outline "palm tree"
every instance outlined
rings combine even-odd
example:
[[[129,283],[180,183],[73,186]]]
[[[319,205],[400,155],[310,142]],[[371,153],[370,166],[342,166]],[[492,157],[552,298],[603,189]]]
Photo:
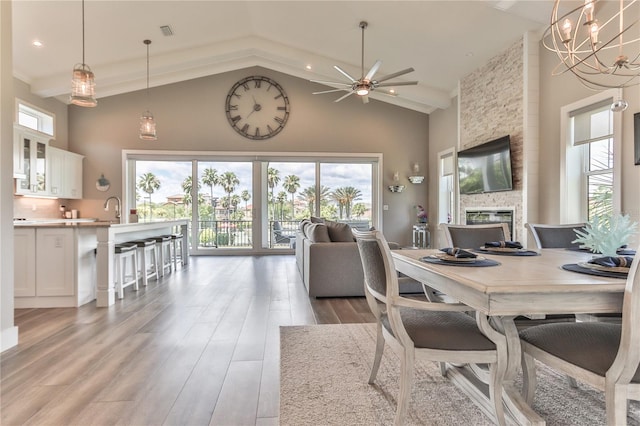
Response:
[[[202,183],[210,187],[210,200],[212,207],[213,212],[212,213],[214,222],[216,220],[215,213],[216,215],[215,208],[215,204],[213,196],[213,190],[214,186],[218,185],[220,178],[216,169],[209,167],[204,170],[202,178]]]
[[[311,186],[304,189],[301,193],[298,198],[302,201],[306,203],[309,211],[309,216],[314,216],[315,209],[316,197],[315,186]],[[330,189],[322,184],[320,187],[320,204],[322,205],[326,202],[328,198],[330,193]]]
[[[185,207],[191,204],[192,200],[193,181],[192,176],[187,176],[183,181],[181,185],[184,192],[184,201]],[[197,181],[198,190],[202,187],[199,181]],[[201,201],[201,196],[199,194],[198,201]]]
[[[280,220],[283,220],[284,216],[283,211],[283,206],[287,199],[287,193],[284,191],[280,191],[277,196],[277,200],[276,200],[280,207]]]
[[[330,195],[331,199],[332,199],[338,204],[339,214],[339,218],[342,219],[346,200],[346,197],[344,193],[344,188],[337,188],[337,189],[333,191]]]
[[[345,211],[346,219],[351,219],[351,209],[353,201],[357,200],[361,198],[362,193],[359,189],[349,186],[343,188],[343,192],[345,199]]]
[[[152,213],[151,196],[154,192],[160,188],[161,184],[160,180],[152,173],[148,172],[139,177],[138,183],[138,187],[144,192],[148,194],[149,202],[150,216],[150,220],[152,217]]]
[[[230,203],[231,198],[231,194],[234,192],[236,187],[240,182],[238,178],[234,172],[226,172],[220,176],[219,184],[227,194],[227,196]],[[227,206],[227,220],[230,216],[230,210]]]
[[[274,189],[280,181],[279,172],[278,170],[273,168],[269,167],[267,171],[267,180],[268,186],[270,190],[272,206],[272,217],[276,218],[275,217],[275,206],[274,193]]]
[[[248,202],[251,198],[251,195],[248,190],[243,190],[241,194],[241,198],[245,203],[245,216],[248,211]]]
[[[295,219],[294,202],[294,196],[300,186],[300,178],[295,175],[289,175],[284,178],[283,186],[287,192],[291,193],[291,219]]]

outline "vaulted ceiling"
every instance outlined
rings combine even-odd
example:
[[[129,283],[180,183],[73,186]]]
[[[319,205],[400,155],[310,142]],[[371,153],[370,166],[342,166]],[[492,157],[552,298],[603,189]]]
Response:
[[[538,32],[546,26],[553,2],[514,0],[492,1],[324,1],[121,1],[85,0],[85,34],[86,62],[95,72],[98,98],[145,88],[146,82],[146,48],[142,40],[151,38],[150,85],[155,86],[258,65],[305,79],[347,81],[332,66],[338,65],[357,78],[361,76],[361,31],[358,25],[363,19],[370,23],[365,33],[365,69],[379,59],[383,61],[379,76],[410,67],[416,71],[393,81],[418,80],[418,86],[399,86],[394,97],[375,92],[373,98],[427,113],[447,107],[460,79],[512,44],[527,31]],[[60,1],[13,0],[13,47],[14,75],[29,84],[33,92],[43,97],[68,98],[72,66],[82,61],[82,8],[80,0]],[[159,28],[169,25],[174,35],[165,37]],[[339,98],[341,93],[320,96]],[[42,43],[41,47],[32,46],[36,39]]]

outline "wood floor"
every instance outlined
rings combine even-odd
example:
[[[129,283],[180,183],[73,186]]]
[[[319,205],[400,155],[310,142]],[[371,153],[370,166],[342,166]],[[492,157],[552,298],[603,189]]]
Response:
[[[146,425],[278,425],[279,387],[279,326],[324,323],[372,322],[373,318],[363,298],[309,299],[296,268],[294,256],[226,257],[191,257],[189,266],[136,291],[127,287],[124,299],[109,308],[96,308],[94,302],[80,308],[16,310],[15,321],[19,329],[19,345],[1,354],[1,425],[67,425],[102,425],[117,424]]]

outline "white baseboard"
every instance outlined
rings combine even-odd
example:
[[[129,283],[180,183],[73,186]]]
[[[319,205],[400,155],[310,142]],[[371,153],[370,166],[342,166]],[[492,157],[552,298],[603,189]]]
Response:
[[[17,345],[18,343],[18,327],[14,326],[3,330],[0,333],[0,353],[8,349]]]

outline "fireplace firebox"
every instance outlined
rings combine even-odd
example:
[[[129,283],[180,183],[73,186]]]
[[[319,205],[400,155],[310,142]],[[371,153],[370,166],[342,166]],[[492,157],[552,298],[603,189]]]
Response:
[[[514,230],[514,209],[485,209],[473,208],[465,210],[465,223],[468,225],[504,223],[508,225],[512,240],[517,240]]]

